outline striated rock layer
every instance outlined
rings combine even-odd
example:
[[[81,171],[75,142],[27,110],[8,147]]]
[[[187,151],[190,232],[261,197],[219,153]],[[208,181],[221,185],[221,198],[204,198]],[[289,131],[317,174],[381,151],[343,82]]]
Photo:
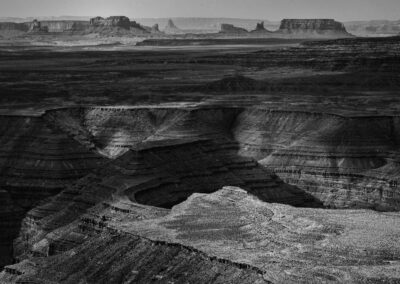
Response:
[[[240,188],[227,187],[213,194],[194,194],[186,201],[170,210],[165,210],[136,204],[126,200],[115,198],[92,208],[78,220],[68,223],[37,241],[34,246],[35,255],[41,257],[31,257],[17,264],[7,267],[0,275],[0,281],[11,283],[80,283],[148,283],[152,281],[164,283],[177,283],[184,282],[195,283],[207,281],[214,283],[395,283],[400,280],[400,248],[396,238],[399,234],[398,213],[382,214],[365,210],[328,210],[305,208],[301,209],[281,204],[264,203]]]
[[[283,19],[281,23],[278,33],[297,35],[305,34],[314,35],[322,35],[329,36],[340,35],[344,37],[350,36],[343,24],[332,19]]]
[[[398,187],[398,180],[399,164],[398,160],[399,140],[399,119],[395,117],[348,117],[332,114],[315,113],[296,111],[272,111],[254,108],[241,113],[237,120],[234,130],[236,140],[241,144],[241,151],[243,155],[256,158],[264,166],[272,170],[285,181],[298,187],[308,192],[329,206],[338,208],[349,207],[369,207],[381,210],[400,210],[400,195]]]
[[[81,143],[88,145],[108,157],[117,157],[144,142],[187,139],[224,139],[236,145],[240,155],[256,159],[261,165],[274,172],[287,183],[294,185],[311,194],[328,206],[337,208],[350,207],[374,208],[380,210],[400,210],[399,200],[398,181],[399,118],[390,116],[384,117],[348,115],[277,110],[253,107],[245,109],[232,107],[212,107],[199,109],[169,108],[155,108],[151,109],[139,108],[82,108],[51,111],[44,116],[47,120],[63,129]],[[237,88],[242,87],[230,84],[227,80],[228,87]]]
[[[398,185],[399,167],[398,157],[399,119],[394,116],[362,116],[355,113],[346,115],[290,110],[272,110],[265,107],[205,106],[197,105],[180,107],[163,105],[143,107],[81,107],[50,110],[40,117],[2,116],[0,130],[2,134],[0,167],[1,186],[0,197],[6,205],[0,213],[0,224],[8,233],[0,239],[1,245],[8,256],[2,260],[4,264],[10,263],[12,250],[7,245],[19,234],[14,247],[14,255],[19,261],[34,255],[50,255],[62,253],[84,242],[87,233],[79,232],[84,226],[94,224],[102,229],[106,227],[98,209],[125,213],[153,206],[168,209],[183,201],[196,192],[211,193],[226,185],[238,186],[265,202],[277,202],[302,207],[319,207],[323,205],[336,208],[370,208],[387,211],[400,209]],[[142,213],[134,211],[132,218],[144,218]],[[164,214],[164,209],[153,214]],[[74,226],[73,230],[64,226]]]
[[[44,199],[55,194],[101,165],[103,158],[97,154],[89,151],[84,147],[70,138],[64,133],[51,127],[40,117],[0,116],[0,125],[1,140],[0,147],[0,198],[4,201],[0,215],[0,231],[7,233],[1,235],[1,241],[11,247],[12,240],[16,237],[23,214]],[[1,253],[0,262],[8,262],[13,255]]]

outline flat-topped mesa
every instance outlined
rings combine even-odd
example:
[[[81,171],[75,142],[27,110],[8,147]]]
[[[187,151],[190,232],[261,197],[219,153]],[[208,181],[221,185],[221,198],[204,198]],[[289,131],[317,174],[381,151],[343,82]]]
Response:
[[[227,24],[223,23],[220,27],[220,33],[248,33],[248,31],[247,30],[243,28],[237,27],[231,24]]]
[[[29,30],[29,26],[27,23],[23,23],[5,22],[0,22],[0,31],[17,31],[26,32]]]
[[[90,19],[90,24],[91,26],[104,27],[118,27],[126,29],[130,29],[131,25],[131,22],[129,18],[124,16],[112,16],[107,18],[97,17]]]
[[[277,33],[289,34],[293,34],[295,35],[300,34],[320,36],[344,36],[346,37],[351,36],[347,31],[343,24],[332,19],[283,19],[281,23],[280,27]]]

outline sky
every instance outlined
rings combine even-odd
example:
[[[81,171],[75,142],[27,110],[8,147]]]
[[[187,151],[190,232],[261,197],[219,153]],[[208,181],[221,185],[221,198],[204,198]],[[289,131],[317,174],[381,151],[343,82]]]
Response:
[[[340,21],[383,19],[400,20],[400,0],[67,0],[0,0],[0,17],[8,17],[71,16],[98,16],[123,15],[133,18],[195,17],[227,17],[253,19],[265,19],[273,21],[277,21],[283,18],[333,18]]]

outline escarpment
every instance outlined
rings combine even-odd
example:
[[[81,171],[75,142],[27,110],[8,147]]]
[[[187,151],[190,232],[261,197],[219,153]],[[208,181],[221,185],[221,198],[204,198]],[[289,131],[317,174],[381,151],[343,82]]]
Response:
[[[277,33],[292,35],[297,36],[307,35],[312,36],[334,36],[349,37],[350,35],[343,24],[332,19],[283,19],[281,23],[280,27]]]
[[[372,211],[311,209],[323,205],[336,208],[371,208],[381,210],[399,210],[399,195],[397,190],[399,125],[398,117],[348,116],[327,113],[289,110],[273,110],[263,107],[198,106],[189,107],[169,106],[139,107],[81,107],[50,110],[41,117],[5,117],[3,121],[3,184],[0,197],[6,205],[0,213],[0,221],[10,234],[0,239],[4,252],[10,247],[5,245],[14,239],[13,253],[18,264],[7,267],[0,276],[1,281],[62,281],[70,284],[83,275],[90,275],[87,281],[99,281],[105,274],[105,281],[120,281],[124,279],[187,279],[188,275],[178,276],[169,272],[179,268],[187,272],[193,268],[192,262],[198,262],[204,267],[211,265],[219,267],[210,277],[220,277],[233,283],[272,282],[298,283],[300,279],[338,282],[360,276],[364,280],[370,279],[366,270],[376,269],[376,265],[388,265],[388,272],[396,268],[387,262],[398,259],[397,247],[390,243],[397,226],[390,226],[390,232],[379,230],[378,214]],[[363,243],[366,249],[361,251],[352,245],[353,241],[359,244],[359,230],[373,230],[373,238]],[[86,259],[90,254],[94,262],[76,274],[74,267]],[[326,267],[343,267],[350,263],[351,269],[332,275],[326,272]],[[112,256],[122,254],[126,262],[121,270],[112,268],[117,260]],[[384,222],[394,224],[398,213],[386,213]],[[191,277],[200,280],[206,270],[196,268]],[[28,191],[38,201],[47,198],[38,204],[26,203]],[[383,245],[373,251],[372,246],[381,237]],[[217,191],[226,185],[237,186],[242,190],[229,188]],[[281,273],[282,267],[290,267],[291,273]],[[16,135],[10,129],[20,128],[21,133]],[[270,203],[291,204],[297,208]],[[360,265],[369,268],[365,270],[354,268]],[[330,243],[329,247],[318,245],[322,242]],[[147,261],[154,258],[156,266]],[[62,273],[48,273],[54,269]],[[233,276],[225,271],[236,271]],[[128,244],[132,249],[122,250]]]
[[[24,213],[35,206],[42,200],[59,192],[100,165],[102,161],[101,156],[91,152],[70,138],[64,133],[47,125],[43,119],[38,117],[0,116],[0,131],[1,135],[0,152],[0,183],[1,196],[4,205],[0,214],[0,231],[5,232],[0,240],[7,243],[10,248],[12,241],[16,236]],[[0,256],[0,263],[9,262],[13,254],[5,253]]]
[[[397,155],[399,148],[398,139],[399,119],[395,117],[346,117],[319,113],[268,111],[260,109],[254,109],[242,113],[239,117],[234,130],[236,139],[241,144],[241,151],[243,155],[256,158],[264,166],[272,170],[286,182],[293,184],[315,196],[328,206],[337,207],[369,207],[382,210],[399,210],[399,196],[397,172],[399,168]]]
[[[198,109],[162,108],[147,109],[143,108],[95,108],[67,109],[48,112],[44,118],[62,129],[81,143],[110,158],[116,158],[141,145],[161,145],[178,141],[197,141],[205,139],[232,143],[232,151],[237,151],[239,155],[254,158],[264,167],[274,172],[286,182],[295,186],[321,200],[325,205],[337,208],[374,208],[380,210],[396,210],[400,209],[397,182],[399,138],[399,118],[390,116],[384,117],[345,116],[334,114],[303,111],[283,111],[253,107],[245,109],[232,107]]]

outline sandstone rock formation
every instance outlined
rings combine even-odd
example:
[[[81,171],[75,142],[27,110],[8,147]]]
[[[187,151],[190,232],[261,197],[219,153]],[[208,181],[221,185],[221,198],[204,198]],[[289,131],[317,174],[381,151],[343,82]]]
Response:
[[[280,27],[277,33],[295,36],[315,36],[338,37],[349,37],[350,35],[343,24],[332,19],[283,19],[281,23]]]
[[[86,21],[40,21],[41,27],[47,28],[48,32],[54,33],[73,32],[82,32],[88,29],[90,24]]]
[[[157,24],[153,25],[151,28],[151,32],[154,33],[159,33],[160,32],[159,25]]]
[[[165,28],[164,27],[164,32],[168,34],[179,34],[183,32],[176,26],[172,20],[173,19],[169,19]]]
[[[220,29],[220,33],[238,34],[248,33],[248,31],[247,30],[243,28],[237,27],[231,24],[221,24]]]
[[[130,148],[139,146],[144,141],[148,142],[169,139],[190,139],[202,137],[230,139],[227,133],[232,133],[234,138],[233,143],[239,143],[239,154],[258,160],[265,167],[274,172],[286,182],[294,185],[314,196],[328,206],[340,208],[354,207],[359,208],[373,208],[381,210],[400,210],[400,198],[397,188],[397,174],[400,170],[396,162],[399,121],[396,117],[377,117],[347,116],[327,113],[275,110],[254,107],[248,108],[213,108],[186,111],[178,108],[154,110],[136,108],[130,109],[104,108],[82,109],[71,109],[51,111],[46,114],[45,119],[62,129],[82,144],[89,145],[107,157],[118,157],[128,152]],[[252,79],[237,80],[228,78],[209,85],[216,91],[222,83],[222,88],[249,88],[248,84],[256,86]],[[213,118],[211,122],[207,118]]]
[[[75,283],[81,281],[92,283],[130,282],[147,283],[152,281],[197,283],[207,281],[215,283],[352,283],[395,282],[400,279],[400,248],[396,237],[400,232],[397,224],[399,213],[384,214],[363,210],[325,210],[305,208],[301,209],[285,205],[262,202],[242,189],[231,187],[226,187],[213,194],[194,194],[186,201],[169,211],[141,205],[123,199],[109,198],[77,217],[63,224],[51,233],[37,237],[33,249],[33,257],[6,268],[0,275],[0,280],[9,283],[23,282],[36,283]]]
[[[121,16],[112,16],[105,19],[101,17],[97,17],[90,19],[90,22],[88,32],[97,33],[107,36],[110,35],[117,35],[124,36],[135,35],[139,34],[142,35],[151,32],[144,27],[134,21],[130,21],[129,17]]]
[[[253,33],[272,33],[266,29],[264,25],[264,22],[259,22],[261,23],[257,23],[255,30],[251,31]]]
[[[48,28],[43,26],[42,26],[41,22],[40,22],[36,20],[34,20],[31,24],[30,22],[29,32],[33,33],[37,33],[44,32],[44,33],[48,32]]]
[[[128,17],[122,16],[112,16],[105,19],[101,17],[97,17],[90,19],[90,25],[100,27],[119,27],[125,29],[130,29],[131,25],[131,23]]]
[[[18,36],[24,34],[29,31],[29,25],[25,23],[2,22],[0,22],[0,23],[0,36],[7,38],[12,37]]]
[[[64,133],[53,127],[49,127],[42,118],[32,117],[0,116],[0,131],[2,139],[0,146],[0,177],[2,181],[0,189],[0,198],[4,201],[0,215],[0,231],[4,233],[0,239],[2,245],[7,244],[10,249],[13,239],[17,236],[23,214],[48,197],[52,196],[99,166],[103,160],[101,156],[92,153],[83,146],[72,140]],[[9,262],[12,257],[12,249],[7,253],[0,254],[0,262]]]

